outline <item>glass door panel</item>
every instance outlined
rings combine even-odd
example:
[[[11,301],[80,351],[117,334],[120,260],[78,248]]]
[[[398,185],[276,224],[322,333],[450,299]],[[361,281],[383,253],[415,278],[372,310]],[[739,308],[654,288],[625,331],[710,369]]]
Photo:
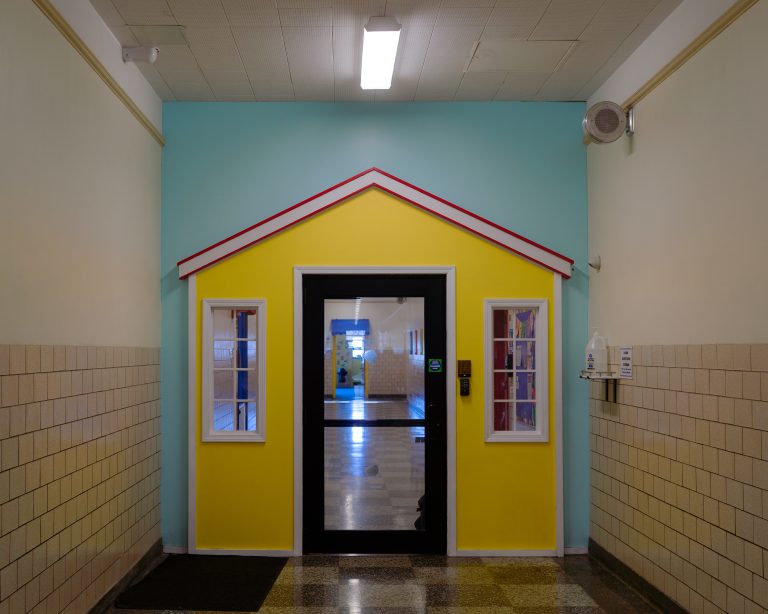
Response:
[[[325,372],[333,374],[335,392],[324,400],[324,529],[329,530],[423,530],[425,522],[418,502],[425,496],[424,413],[424,355],[417,338],[424,327],[424,297],[363,297],[350,299],[328,299],[324,300],[325,338]]]
[[[351,426],[347,427],[325,427],[325,447],[324,528],[333,530],[424,530],[424,520],[418,503],[425,493],[424,427],[377,427]]]

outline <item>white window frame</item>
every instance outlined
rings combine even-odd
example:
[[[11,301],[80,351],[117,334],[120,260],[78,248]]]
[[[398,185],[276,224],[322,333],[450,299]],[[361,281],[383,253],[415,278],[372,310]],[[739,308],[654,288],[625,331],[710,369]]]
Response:
[[[549,382],[548,337],[549,318],[546,299],[485,299],[484,333],[484,394],[485,416],[485,442],[549,442],[549,404],[548,400]],[[494,431],[494,404],[493,325],[493,309],[499,309],[538,308],[535,344],[536,368],[536,421],[537,427],[535,431]]]
[[[266,441],[265,414],[265,376],[266,368],[265,357],[266,339],[265,335],[266,303],[265,299],[203,299],[202,304],[202,421],[201,434],[203,442],[262,442]],[[257,429],[253,431],[215,431],[213,424],[213,309],[254,310],[257,314],[257,387]]]

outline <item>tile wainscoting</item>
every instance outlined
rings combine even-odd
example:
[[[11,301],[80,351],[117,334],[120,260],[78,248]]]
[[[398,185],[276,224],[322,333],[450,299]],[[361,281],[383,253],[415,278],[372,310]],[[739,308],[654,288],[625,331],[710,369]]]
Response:
[[[0,613],[86,613],[160,538],[159,489],[160,441],[159,348],[72,346],[0,345]]]
[[[633,379],[619,380],[614,399],[610,384],[590,382],[591,442],[591,511],[590,536],[598,545],[690,612],[768,613],[768,344],[734,345],[633,346]],[[618,348],[610,348],[611,370],[618,370]]]

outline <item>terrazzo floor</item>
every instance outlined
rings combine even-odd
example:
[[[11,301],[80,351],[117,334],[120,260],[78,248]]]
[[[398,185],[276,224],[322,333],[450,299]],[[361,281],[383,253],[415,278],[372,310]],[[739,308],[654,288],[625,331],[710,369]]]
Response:
[[[456,558],[412,555],[408,556],[308,556],[289,559],[260,610],[260,614],[285,614],[292,612],[311,614],[414,614],[418,613],[473,614],[508,613],[513,614],[575,614],[652,613],[660,612],[604,567],[585,555],[569,556],[563,559],[545,558]],[[109,614],[161,614],[161,611],[110,609]]]

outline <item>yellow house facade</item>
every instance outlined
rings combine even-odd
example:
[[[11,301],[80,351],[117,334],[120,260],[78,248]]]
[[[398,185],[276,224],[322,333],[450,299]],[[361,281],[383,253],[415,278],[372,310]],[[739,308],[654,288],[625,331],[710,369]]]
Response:
[[[570,276],[570,260],[377,169],[370,169],[179,263],[179,273],[189,284],[190,401],[189,460],[189,543],[191,552],[228,552],[281,555],[307,552],[303,544],[304,489],[302,463],[304,436],[302,429],[302,279],[314,275],[431,275],[445,278],[445,374],[445,552],[455,555],[563,555],[560,332],[560,298],[562,278]],[[264,365],[257,438],[246,440],[211,440],[205,410],[206,353],[203,333],[206,306],[212,301],[227,305],[249,300],[257,304]],[[494,433],[494,383],[510,374],[497,374],[493,348],[503,344],[491,328],[494,306],[511,301],[537,305],[539,356],[535,398],[536,426],[533,433]],[[333,237],[352,220],[366,220],[354,253]],[[472,361],[471,392],[460,395],[455,361]],[[427,335],[425,354],[429,357],[430,340]]]

